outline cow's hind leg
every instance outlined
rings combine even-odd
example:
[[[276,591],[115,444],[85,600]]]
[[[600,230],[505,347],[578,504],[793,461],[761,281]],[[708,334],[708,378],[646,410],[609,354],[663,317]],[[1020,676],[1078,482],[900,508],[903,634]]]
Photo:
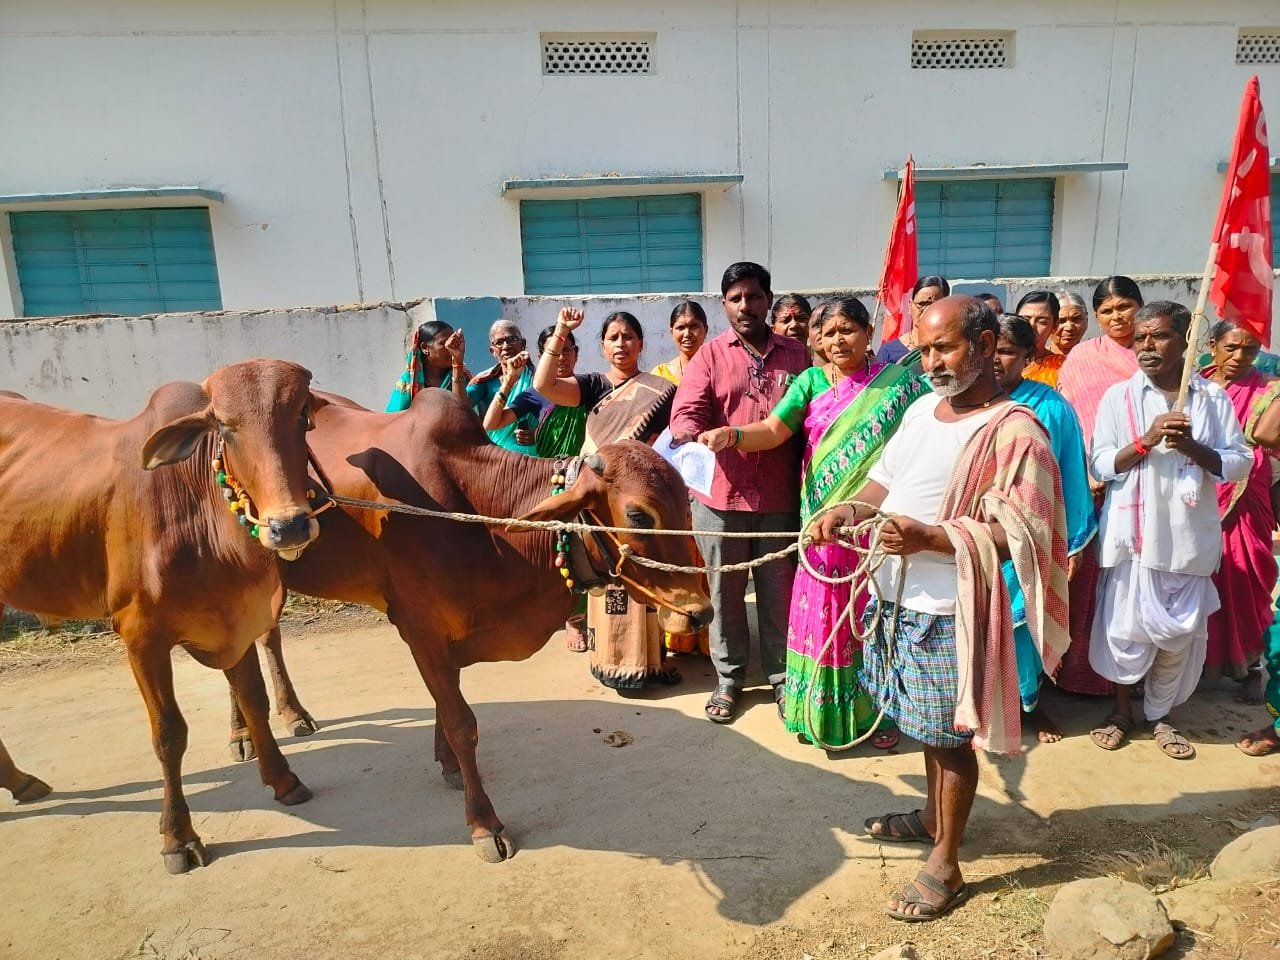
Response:
[[[504,827],[483,788],[476,760],[478,735],[475,715],[462,696],[459,686],[459,671],[449,658],[447,645],[443,638],[418,636],[413,639],[405,637],[420,672],[436,704],[436,723],[453,755],[463,784],[466,821],[471,829],[472,841],[477,854],[485,861],[495,863],[508,859],[516,852],[511,837],[504,835]],[[444,774],[449,779],[447,766]]]
[[[169,648],[127,642],[131,668],[147,709],[151,725],[153,747],[162,767],[163,794],[160,827],[163,840],[162,855],[166,870],[172,874],[185,873],[194,866],[205,866],[209,861],[208,853],[192,825],[181,782],[181,763],[187,744],[188,729],[174,696],[171,656]]]
[[[438,714],[434,726],[435,758],[440,764],[443,778],[450,787],[456,790],[464,790],[464,785],[458,761],[444,731],[444,726]]]
[[[250,645],[240,663],[225,672],[233,693],[233,699],[239,706],[257,756],[262,783],[272,788],[276,801],[289,806],[299,804],[312,798],[311,792],[292,771],[270,729],[268,700],[260,669],[255,645]]]
[[[276,713],[281,717],[293,736],[308,736],[319,729],[318,724],[300,703],[284,662],[280,629],[278,625],[258,640],[266,670],[272,682]]]
[[[0,741],[0,785],[9,791],[17,803],[32,802],[43,798],[51,792],[51,787],[40,779],[17,768],[3,743]]]

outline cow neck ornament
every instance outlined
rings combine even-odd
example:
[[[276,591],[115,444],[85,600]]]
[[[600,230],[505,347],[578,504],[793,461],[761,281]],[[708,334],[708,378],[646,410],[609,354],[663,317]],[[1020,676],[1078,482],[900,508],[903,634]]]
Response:
[[[554,534],[555,555],[554,564],[569,591],[578,595],[587,594],[598,596],[603,594],[606,582],[616,578],[607,573],[602,574],[596,569],[591,557],[587,551],[584,537],[580,537],[576,545],[569,531],[561,531]],[[582,458],[576,457],[568,460],[560,459],[554,460],[551,481],[552,496],[559,495],[575,482],[583,462]],[[580,514],[578,522],[585,522],[585,517]],[[585,576],[581,573],[585,568],[587,572]]]
[[[572,576],[569,564],[569,558],[571,546],[570,535],[567,531],[560,531],[555,536],[555,553],[554,564],[564,581],[565,586],[570,592],[574,592],[575,582]],[[557,459],[553,466],[553,474],[551,478],[551,489],[552,495],[558,495],[564,493],[566,486],[565,462]]]
[[[220,438],[211,464],[217,483],[229,505],[229,509],[253,540],[258,541],[261,528],[261,522],[256,515],[250,498],[246,490],[229,470],[225,455],[225,442]],[[300,549],[278,551],[280,557],[286,560],[295,560],[303,553]],[[310,516],[314,516],[333,504],[331,500],[318,511],[313,505]],[[309,501],[314,501],[317,495],[316,491],[309,487],[306,494]]]

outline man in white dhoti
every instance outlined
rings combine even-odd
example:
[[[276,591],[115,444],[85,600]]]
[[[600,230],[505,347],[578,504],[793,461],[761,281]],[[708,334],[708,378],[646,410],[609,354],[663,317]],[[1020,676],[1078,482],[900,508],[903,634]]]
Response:
[[[1193,374],[1185,413],[1171,411],[1179,390],[1190,312],[1178,303],[1157,300],[1136,313],[1134,347],[1140,369],[1133,377],[1108,389],[1099,407],[1090,456],[1091,471],[1107,487],[1099,527],[1101,578],[1090,646],[1092,668],[1115,684],[1114,710],[1090,736],[1102,749],[1118,750],[1134,726],[1130,703],[1131,685],[1144,681],[1143,712],[1163,753],[1178,760],[1194,758],[1195,749],[1170,721],[1170,711],[1190,698],[1200,677],[1206,654],[1208,616],[1221,606],[1211,578],[1221,560],[1221,532],[1215,481],[1237,482],[1248,474],[1253,461],[1227,394],[1214,383]]]

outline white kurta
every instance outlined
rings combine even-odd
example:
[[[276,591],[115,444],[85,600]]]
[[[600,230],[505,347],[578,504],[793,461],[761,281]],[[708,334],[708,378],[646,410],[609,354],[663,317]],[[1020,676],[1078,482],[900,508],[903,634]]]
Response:
[[[1217,451],[1222,461],[1221,476],[1214,478],[1180,453],[1160,444],[1128,471],[1116,472],[1116,455],[1142,435],[1156,416],[1171,409],[1165,397],[1140,370],[1134,377],[1107,390],[1099,408],[1089,463],[1095,476],[1108,484],[1099,527],[1101,578],[1090,644],[1090,664],[1097,673],[1114,682],[1129,686],[1145,679],[1144,714],[1148,721],[1160,720],[1191,696],[1202,672],[1207,646],[1207,618],[1221,606],[1211,578],[1221,559],[1221,534],[1215,480],[1235,481],[1247,476],[1253,462],[1229,399],[1223,389],[1198,376],[1193,378],[1187,407],[1195,440]]]

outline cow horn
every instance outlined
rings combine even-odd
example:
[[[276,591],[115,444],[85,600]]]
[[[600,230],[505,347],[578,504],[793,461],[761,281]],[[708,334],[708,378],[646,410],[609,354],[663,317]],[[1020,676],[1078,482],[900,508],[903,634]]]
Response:
[[[589,468],[595,473],[603,475],[606,469],[605,460],[598,454],[594,453],[588,455],[583,458],[583,464]]]

